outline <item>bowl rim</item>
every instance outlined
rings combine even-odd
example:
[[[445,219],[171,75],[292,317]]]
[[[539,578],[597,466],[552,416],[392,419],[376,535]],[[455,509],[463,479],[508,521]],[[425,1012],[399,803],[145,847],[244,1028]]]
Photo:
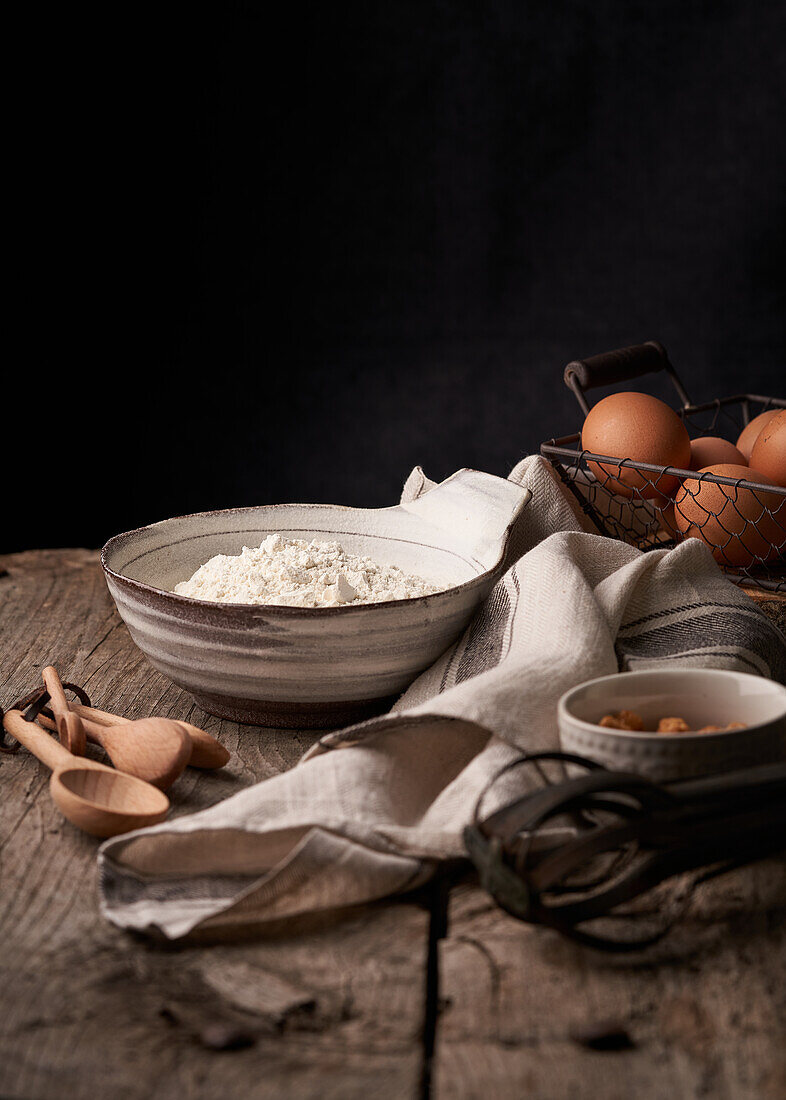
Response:
[[[684,743],[700,739],[703,743],[709,739],[746,734],[764,728],[786,716],[786,686],[770,678],[729,669],[696,668],[679,669],[642,669],[610,674],[576,684],[560,697],[557,708],[558,724],[561,732],[563,719],[575,728],[596,735],[606,735],[614,739],[652,740],[662,744]],[[773,694],[783,696],[784,709],[781,715],[762,722],[747,725],[743,728],[723,729],[707,733],[689,731],[664,735],[655,731],[616,730],[580,719],[568,710],[569,697],[579,691],[605,682],[616,681],[623,677],[648,678],[667,674],[681,678],[696,674],[713,678],[740,678],[770,685],[774,689]]]
[[[358,509],[345,505],[310,503],[284,503],[265,505],[254,505],[211,510],[174,516],[116,534],[108,539],[101,550],[100,561],[104,573],[119,585],[128,587],[184,608],[203,609],[235,616],[252,613],[285,617],[302,616],[328,616],[344,614],[362,614],[390,608],[414,607],[442,598],[447,598],[497,580],[503,568],[512,529],[531,500],[531,493],[522,486],[523,495],[500,539],[500,552],[494,565],[468,580],[427,595],[377,602],[313,608],[290,605],[234,603],[226,601],[210,601],[186,596],[133,579],[111,568],[107,562],[107,556],[124,543],[146,531],[179,520],[187,520],[224,515],[237,515],[264,509],[274,510],[296,508],[343,511],[387,512],[400,508],[399,504],[376,509]],[[444,481],[450,481],[462,471],[458,471]]]

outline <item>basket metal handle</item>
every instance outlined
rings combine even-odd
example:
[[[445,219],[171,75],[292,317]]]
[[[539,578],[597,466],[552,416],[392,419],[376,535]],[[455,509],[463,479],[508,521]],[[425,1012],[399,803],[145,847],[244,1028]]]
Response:
[[[564,382],[574,393],[585,415],[590,411],[585,395],[585,390],[625,382],[647,374],[663,371],[668,374],[683,406],[687,408],[692,402],[670,362],[665,348],[656,341],[649,341],[642,344],[626,347],[568,363],[564,370]]]

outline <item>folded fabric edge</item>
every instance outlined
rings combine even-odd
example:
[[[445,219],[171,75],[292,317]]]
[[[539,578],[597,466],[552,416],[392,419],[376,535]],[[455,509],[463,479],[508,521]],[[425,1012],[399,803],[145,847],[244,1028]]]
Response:
[[[198,928],[211,929],[253,924],[262,924],[315,912],[328,911],[408,892],[424,884],[433,874],[438,861],[377,851],[347,837],[313,826],[279,863],[242,885],[235,875],[223,883],[219,875],[153,880],[124,867],[102,848],[98,855],[100,906],[101,914],[119,928],[177,939]],[[230,893],[186,895],[183,888],[225,891],[228,885]]]

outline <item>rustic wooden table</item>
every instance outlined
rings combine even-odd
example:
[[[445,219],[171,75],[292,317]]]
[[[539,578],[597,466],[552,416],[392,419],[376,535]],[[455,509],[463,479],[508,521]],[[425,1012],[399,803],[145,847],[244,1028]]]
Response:
[[[0,759],[0,982],[0,1096],[17,1100],[257,1097],[483,1097],[665,1097],[782,1098],[786,1093],[786,869],[772,860],[717,881],[698,895],[686,923],[653,953],[633,960],[600,956],[504,916],[472,883],[274,929],[247,942],[160,945],[122,933],[100,917],[96,898],[96,842],[63,821],[48,797],[48,772],[22,751]],[[225,773],[186,772],[172,790],[177,813],[189,812],[293,765],[315,738],[312,734],[259,730],[205,717],[181,691],[147,666],[114,611],[93,551],[35,551],[0,559],[0,622],[2,626],[2,702],[8,704],[37,683],[42,666],[53,662],[65,677],[85,685],[96,704],[132,716],[155,713],[192,720],[219,736],[234,754]],[[595,1050],[588,1041],[593,1028],[603,1032],[607,1021],[630,1039],[618,1050]]]

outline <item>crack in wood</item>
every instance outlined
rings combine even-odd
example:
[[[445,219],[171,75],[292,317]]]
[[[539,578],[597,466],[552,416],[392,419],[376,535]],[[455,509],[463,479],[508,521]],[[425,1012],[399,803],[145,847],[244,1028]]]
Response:
[[[417,896],[347,913],[258,930],[224,948],[194,942],[156,946],[113,929],[97,912],[95,844],[61,821],[46,792],[47,778],[29,755],[2,761],[0,901],[0,980],[4,993],[4,1027],[0,1033],[0,1095],[22,1100],[90,1100],[94,1095],[133,1100],[143,1097],[298,1096],[298,1100],[397,1100],[408,1097],[485,1100],[498,1096],[636,1095],[641,1100],[701,1094],[780,1100],[786,1088],[782,1054],[785,863],[773,861],[700,891],[688,930],[655,955],[628,964],[600,960],[549,933],[534,931],[500,912],[472,882],[460,887],[443,871]],[[1,677],[10,702],[31,687],[43,664],[71,661],[88,675],[97,705],[135,714],[163,707],[168,715],[206,725],[237,753],[225,773],[209,776],[194,772],[172,789],[179,813],[193,811],[297,762],[310,735],[257,730],[206,716],[143,660],[120,622],[107,631],[108,597],[94,556],[50,551],[8,559],[15,575],[0,601],[5,650]],[[570,1026],[613,1014],[633,1025],[636,1051],[601,1052],[583,1049],[569,1039]],[[201,1024],[223,1021],[218,1050],[196,1041],[186,1025],[167,1025],[158,1013],[166,1004],[181,1014],[196,1005]],[[224,961],[242,978],[246,1009],[233,1004],[233,984],[213,990],[201,974],[205,965],[220,976]],[[102,638],[84,657],[75,650],[94,629]],[[233,1047],[235,1027],[256,1037],[253,1045]],[[284,980],[285,985],[264,986],[267,973]],[[696,1014],[685,997],[702,1006]]]
[[[249,968],[243,996],[263,1011],[258,1015],[231,1004],[231,985],[219,993],[198,977],[201,963],[222,965],[215,946],[186,943],[159,950],[143,939],[121,933],[102,918],[97,908],[95,842],[64,823],[48,797],[48,776],[24,750],[2,768],[0,899],[0,982],[4,991],[4,1026],[0,1033],[0,1095],[26,1100],[88,1100],[97,1095],[129,1100],[151,1095],[209,1100],[218,1095],[296,1096],[312,1100],[376,1097],[392,1100],[416,1095],[421,1068],[428,915],[407,900],[311,922],[288,922],[278,931],[263,927],[227,948],[228,975]],[[309,736],[257,730],[202,715],[191,699],[149,666],[114,613],[94,556],[73,567],[64,559],[80,557],[58,552],[29,553],[0,598],[0,622],[6,647],[0,676],[9,702],[31,688],[47,662],[81,672],[97,704],[132,715],[157,711],[217,730],[230,748],[241,750],[222,773],[187,772],[172,790],[177,813],[193,812],[297,763]],[[195,1040],[185,1027],[165,1025],[158,1013],[165,1003],[183,1012],[197,1003],[206,1029],[219,1017],[226,1022],[218,1050]],[[231,1029],[257,1034],[254,1044],[234,1049]],[[296,991],[291,993],[264,975],[279,975]]]
[[[423,1027],[421,1039],[422,1045],[422,1060],[419,1087],[419,1100],[430,1100],[432,1095],[434,1064],[439,1019],[441,1007],[439,954],[441,941],[448,936],[448,910],[450,885],[449,881],[450,869],[446,867],[438,869],[426,892],[427,906],[429,913],[429,930],[425,977]]]

